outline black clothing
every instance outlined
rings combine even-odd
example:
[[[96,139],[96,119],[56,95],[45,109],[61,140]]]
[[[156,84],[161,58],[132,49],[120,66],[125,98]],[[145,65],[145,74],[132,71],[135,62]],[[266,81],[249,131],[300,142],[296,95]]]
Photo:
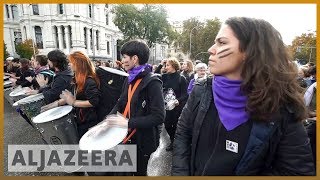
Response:
[[[43,93],[46,104],[49,104],[61,98],[59,97],[63,90],[67,89],[67,90],[71,91],[71,81],[73,77],[73,72],[69,69],[66,70],[61,72],[56,72],[56,74],[53,79],[52,83],[47,87],[42,88],[38,91],[41,93]]]
[[[98,124],[97,108],[99,104],[99,100],[101,96],[101,94],[95,81],[91,78],[87,78],[85,82],[83,91],[81,92],[76,93],[76,99],[79,100],[89,100],[90,104],[94,107],[89,107],[83,108],[79,107],[75,107],[76,114],[77,118],[77,128],[79,135],[79,137],[82,137],[88,130],[90,128],[97,124]]]
[[[23,70],[19,69],[21,70],[19,72],[22,74],[18,77],[20,77],[20,79],[17,79],[16,83],[17,85],[21,85],[23,87],[28,87],[32,85],[32,83],[27,80],[26,81],[26,77],[30,77],[28,76],[34,77],[35,75],[33,70],[31,69]],[[15,74],[19,74],[17,70],[17,73]]]
[[[145,175],[149,157],[157,148],[159,144],[159,139],[160,137],[158,127],[163,122],[165,114],[164,108],[164,104],[162,92],[162,83],[158,75],[153,74],[147,71],[140,73],[131,83],[133,87],[137,79],[142,78],[141,82],[138,86],[132,98],[131,103],[130,118],[128,123],[128,127],[134,129],[136,127],[137,131],[128,143],[135,144],[137,145],[137,149],[138,157],[148,157],[143,159],[145,160],[138,162],[137,167],[138,172],[134,173],[136,175]],[[126,105],[127,104],[128,88],[129,87],[128,80],[126,79],[123,86],[122,93],[119,100],[115,106],[109,114],[115,114],[118,112],[123,113]]]
[[[165,101],[166,101],[166,97],[169,91],[169,88],[173,90],[177,100],[179,101],[179,105],[174,108],[173,110],[167,110],[166,112],[165,123],[165,127],[170,137],[171,142],[173,142],[177,124],[179,116],[180,116],[182,109],[184,106],[186,102],[188,97],[187,90],[187,85],[188,87],[186,80],[179,72],[175,72],[175,73],[168,74],[170,73],[164,74],[162,75],[163,85],[163,89]]]
[[[315,175],[315,171],[311,149],[307,134],[301,122],[294,119],[294,111],[287,105],[281,109],[271,117],[269,121],[262,121],[254,120],[252,126],[245,151],[236,167],[233,171],[235,175]],[[178,123],[174,144],[173,154],[172,175],[195,175],[195,168],[196,150],[198,146],[200,130],[213,98],[212,95],[212,79],[209,78],[207,82],[197,82],[190,96],[186,105],[183,110]],[[220,166],[225,166],[224,161],[220,161]]]
[[[187,73],[186,71],[182,71],[181,75],[182,75],[186,78],[187,82],[188,86],[190,82],[194,77],[194,73]]]
[[[217,110],[214,105],[213,100],[210,104],[209,109],[204,119],[200,130],[198,144],[196,148],[195,156],[197,157],[195,160],[195,175],[234,175],[234,170],[239,162],[244,152],[249,138],[252,122],[248,121],[241,125],[231,131],[227,131],[220,121]],[[227,149],[227,142],[234,144],[238,144],[232,152],[229,145]],[[221,166],[221,162],[225,162],[223,166]]]

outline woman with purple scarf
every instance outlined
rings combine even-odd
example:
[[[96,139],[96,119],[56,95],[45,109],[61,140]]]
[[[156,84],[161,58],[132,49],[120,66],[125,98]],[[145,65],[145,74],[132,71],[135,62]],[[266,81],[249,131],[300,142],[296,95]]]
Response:
[[[139,40],[133,40],[124,44],[121,49],[123,66],[129,75],[123,86],[122,93],[117,103],[110,114],[124,113],[128,100],[128,91],[133,93],[130,105],[130,110],[127,116],[125,117],[119,115],[112,118],[108,119],[108,125],[113,126],[121,126],[131,130],[129,134],[136,130],[132,137],[127,142],[127,144],[133,144],[137,145],[137,172],[120,174],[121,175],[134,175],[143,176],[147,175],[147,167],[150,156],[157,148],[159,144],[159,131],[158,126],[164,122],[165,111],[164,108],[164,100],[162,92],[162,84],[159,75],[153,74],[150,66],[147,62],[150,54],[148,46],[143,42]],[[119,175],[119,173],[115,173],[115,175]]]
[[[227,19],[218,33],[213,46],[209,48],[209,71],[215,76],[196,84],[180,117],[177,127],[173,150],[172,175],[191,175],[195,176],[222,175],[315,175],[315,169],[310,144],[302,122],[306,117],[306,109],[304,104],[300,87],[296,80],[297,73],[295,68],[290,61],[289,56],[279,33],[271,24],[263,20],[240,17],[235,17]]]

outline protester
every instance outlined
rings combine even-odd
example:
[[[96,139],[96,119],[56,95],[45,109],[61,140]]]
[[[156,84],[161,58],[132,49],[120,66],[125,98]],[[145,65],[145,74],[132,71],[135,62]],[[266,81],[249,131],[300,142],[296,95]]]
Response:
[[[174,144],[172,170],[172,175],[283,175],[315,175],[315,171],[310,143],[302,122],[306,118],[307,112],[303,100],[301,88],[296,80],[297,75],[296,68],[290,63],[286,48],[278,31],[266,21],[256,19],[240,17],[226,19],[217,35],[213,46],[209,48],[209,68],[214,77],[213,79],[209,78],[200,84],[196,84],[180,117],[177,128]]]
[[[108,120],[108,125],[119,125],[130,129],[129,134],[134,134],[131,138],[124,141],[128,144],[137,144],[137,172],[129,173],[130,175],[147,176],[147,167],[150,156],[157,148],[159,144],[159,131],[158,126],[163,123],[165,114],[163,97],[162,92],[162,83],[158,75],[151,73],[151,66],[147,64],[150,52],[148,46],[143,42],[139,40],[133,40],[126,43],[122,46],[121,51],[123,66],[129,74],[129,76],[124,84],[122,93],[118,102],[113,109],[110,114],[117,114],[117,112],[123,113],[126,118],[118,115]],[[128,105],[128,91],[132,96],[131,103]],[[127,106],[130,110],[128,114],[124,113]]]

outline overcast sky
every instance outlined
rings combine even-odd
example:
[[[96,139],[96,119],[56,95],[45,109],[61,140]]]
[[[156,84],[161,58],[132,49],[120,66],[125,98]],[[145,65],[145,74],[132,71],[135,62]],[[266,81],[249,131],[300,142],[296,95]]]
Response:
[[[269,22],[280,32],[285,43],[285,44],[290,45],[292,41],[295,37],[308,32],[316,31],[316,4],[166,4],[165,6],[168,11],[169,21],[182,21],[187,19],[191,17],[197,17],[200,19],[211,19],[216,17],[223,21],[229,17],[236,16],[241,16],[258,18],[267,20]]]

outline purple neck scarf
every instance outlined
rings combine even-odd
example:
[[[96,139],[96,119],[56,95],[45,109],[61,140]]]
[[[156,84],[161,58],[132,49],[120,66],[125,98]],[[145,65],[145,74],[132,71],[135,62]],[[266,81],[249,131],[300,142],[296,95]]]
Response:
[[[221,76],[215,76],[212,81],[212,89],[214,100],[215,105],[221,122],[228,131],[232,130],[244,123],[248,121],[249,115],[245,110],[246,105],[247,101],[247,97],[243,95],[240,89],[241,83],[243,81],[235,80],[230,80],[225,77]]]
[[[141,65],[137,67],[135,67],[128,71],[129,74],[128,81],[130,83],[142,72],[144,72],[146,68],[153,68],[148,64],[143,64],[145,65]]]

